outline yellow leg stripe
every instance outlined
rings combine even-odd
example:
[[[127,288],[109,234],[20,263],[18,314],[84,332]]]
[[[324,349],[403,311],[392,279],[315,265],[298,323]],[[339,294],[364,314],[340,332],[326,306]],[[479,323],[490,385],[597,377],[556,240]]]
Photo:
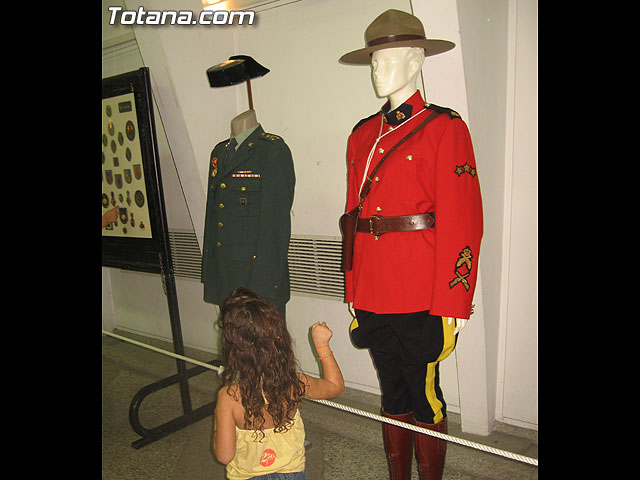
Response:
[[[350,325],[349,331],[351,332],[355,329],[358,328],[359,324],[358,323],[357,318],[354,318]]]
[[[448,357],[452,352],[455,346],[455,338],[454,334],[455,326],[455,321],[452,321],[450,326],[446,317],[442,317],[443,332],[444,340],[443,348],[439,356],[436,361],[427,364],[427,372],[425,380],[425,391],[426,397],[434,413],[434,417],[433,424],[440,422],[443,418],[442,409],[443,405],[437,397],[435,390],[435,372],[437,364]]]
[[[444,339],[444,343],[442,351],[437,360],[437,361],[441,361],[447,358],[452,352],[455,346],[455,337],[454,333],[455,329],[455,320],[454,318],[449,326],[448,321],[448,317],[442,317],[443,331]]]
[[[427,399],[434,413],[434,418],[433,423],[436,424],[443,418],[442,409],[443,405],[437,398],[435,390],[435,368],[438,362],[427,363],[427,373],[425,383],[425,391]]]

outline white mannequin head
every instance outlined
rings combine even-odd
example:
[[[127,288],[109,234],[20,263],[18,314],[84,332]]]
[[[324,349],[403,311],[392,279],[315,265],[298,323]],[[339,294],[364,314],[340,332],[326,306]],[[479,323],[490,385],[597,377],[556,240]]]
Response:
[[[417,47],[398,47],[378,50],[373,52],[371,58],[373,84],[378,97],[388,97],[391,109],[395,109],[416,92],[416,78],[421,69],[424,62],[424,49]]]

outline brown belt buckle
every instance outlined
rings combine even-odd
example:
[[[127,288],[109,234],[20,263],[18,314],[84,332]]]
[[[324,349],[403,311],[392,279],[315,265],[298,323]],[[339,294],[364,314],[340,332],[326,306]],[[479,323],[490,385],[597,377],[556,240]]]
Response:
[[[376,221],[375,223],[376,229],[379,229],[379,217],[374,215],[369,218],[369,231],[375,238],[377,241],[380,234],[379,232],[374,232],[374,224],[373,220],[375,217]]]

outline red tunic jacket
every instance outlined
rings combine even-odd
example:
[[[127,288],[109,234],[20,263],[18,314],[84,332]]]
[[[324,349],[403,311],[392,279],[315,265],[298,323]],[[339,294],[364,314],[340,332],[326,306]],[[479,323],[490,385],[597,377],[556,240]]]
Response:
[[[368,157],[378,136],[384,134],[375,147],[367,173],[373,170],[384,153],[420,123],[435,109],[443,112],[419,131],[390,155],[376,174],[369,194],[364,202],[361,217],[402,215],[435,212],[435,225],[428,230],[387,233],[376,238],[369,233],[357,233],[354,246],[353,269],[345,274],[346,302],[353,302],[355,308],[378,313],[405,313],[429,310],[432,315],[468,318],[476,282],[479,252],[483,226],[481,196],[472,144],[467,126],[457,113],[445,108],[424,103],[419,90],[402,105],[384,116],[390,105],[383,106],[382,111],[360,122],[348,139],[348,195],[346,211],[355,208]]]

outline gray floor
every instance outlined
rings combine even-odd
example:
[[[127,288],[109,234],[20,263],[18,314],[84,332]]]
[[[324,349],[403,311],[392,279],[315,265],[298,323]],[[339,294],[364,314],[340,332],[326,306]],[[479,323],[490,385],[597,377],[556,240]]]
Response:
[[[102,374],[102,480],[145,479],[200,480],[224,479],[224,466],[217,462],[211,450],[212,419],[208,417],[139,449],[132,448],[131,443],[140,438],[129,425],[129,406],[133,397],[142,387],[176,373],[176,361],[170,357],[103,335]],[[388,478],[380,422],[305,400],[301,406],[307,437],[311,444],[307,452],[306,472],[309,480],[383,480]],[[538,467],[449,442],[444,475],[445,480],[498,479],[538,479]],[[449,413],[449,434],[455,436],[534,458],[538,455],[537,432],[499,424],[491,435],[486,437],[461,433],[459,415]],[[140,422],[151,429],[182,414],[179,387],[175,385],[149,395],[140,406]],[[209,371],[190,379],[190,390],[194,409],[211,401],[219,385],[216,372]],[[374,413],[379,413],[379,396],[347,388],[335,402]],[[115,333],[171,351],[169,343],[117,331]],[[203,361],[211,360],[211,354],[187,348],[186,356]],[[414,464],[412,479],[418,479]]]

